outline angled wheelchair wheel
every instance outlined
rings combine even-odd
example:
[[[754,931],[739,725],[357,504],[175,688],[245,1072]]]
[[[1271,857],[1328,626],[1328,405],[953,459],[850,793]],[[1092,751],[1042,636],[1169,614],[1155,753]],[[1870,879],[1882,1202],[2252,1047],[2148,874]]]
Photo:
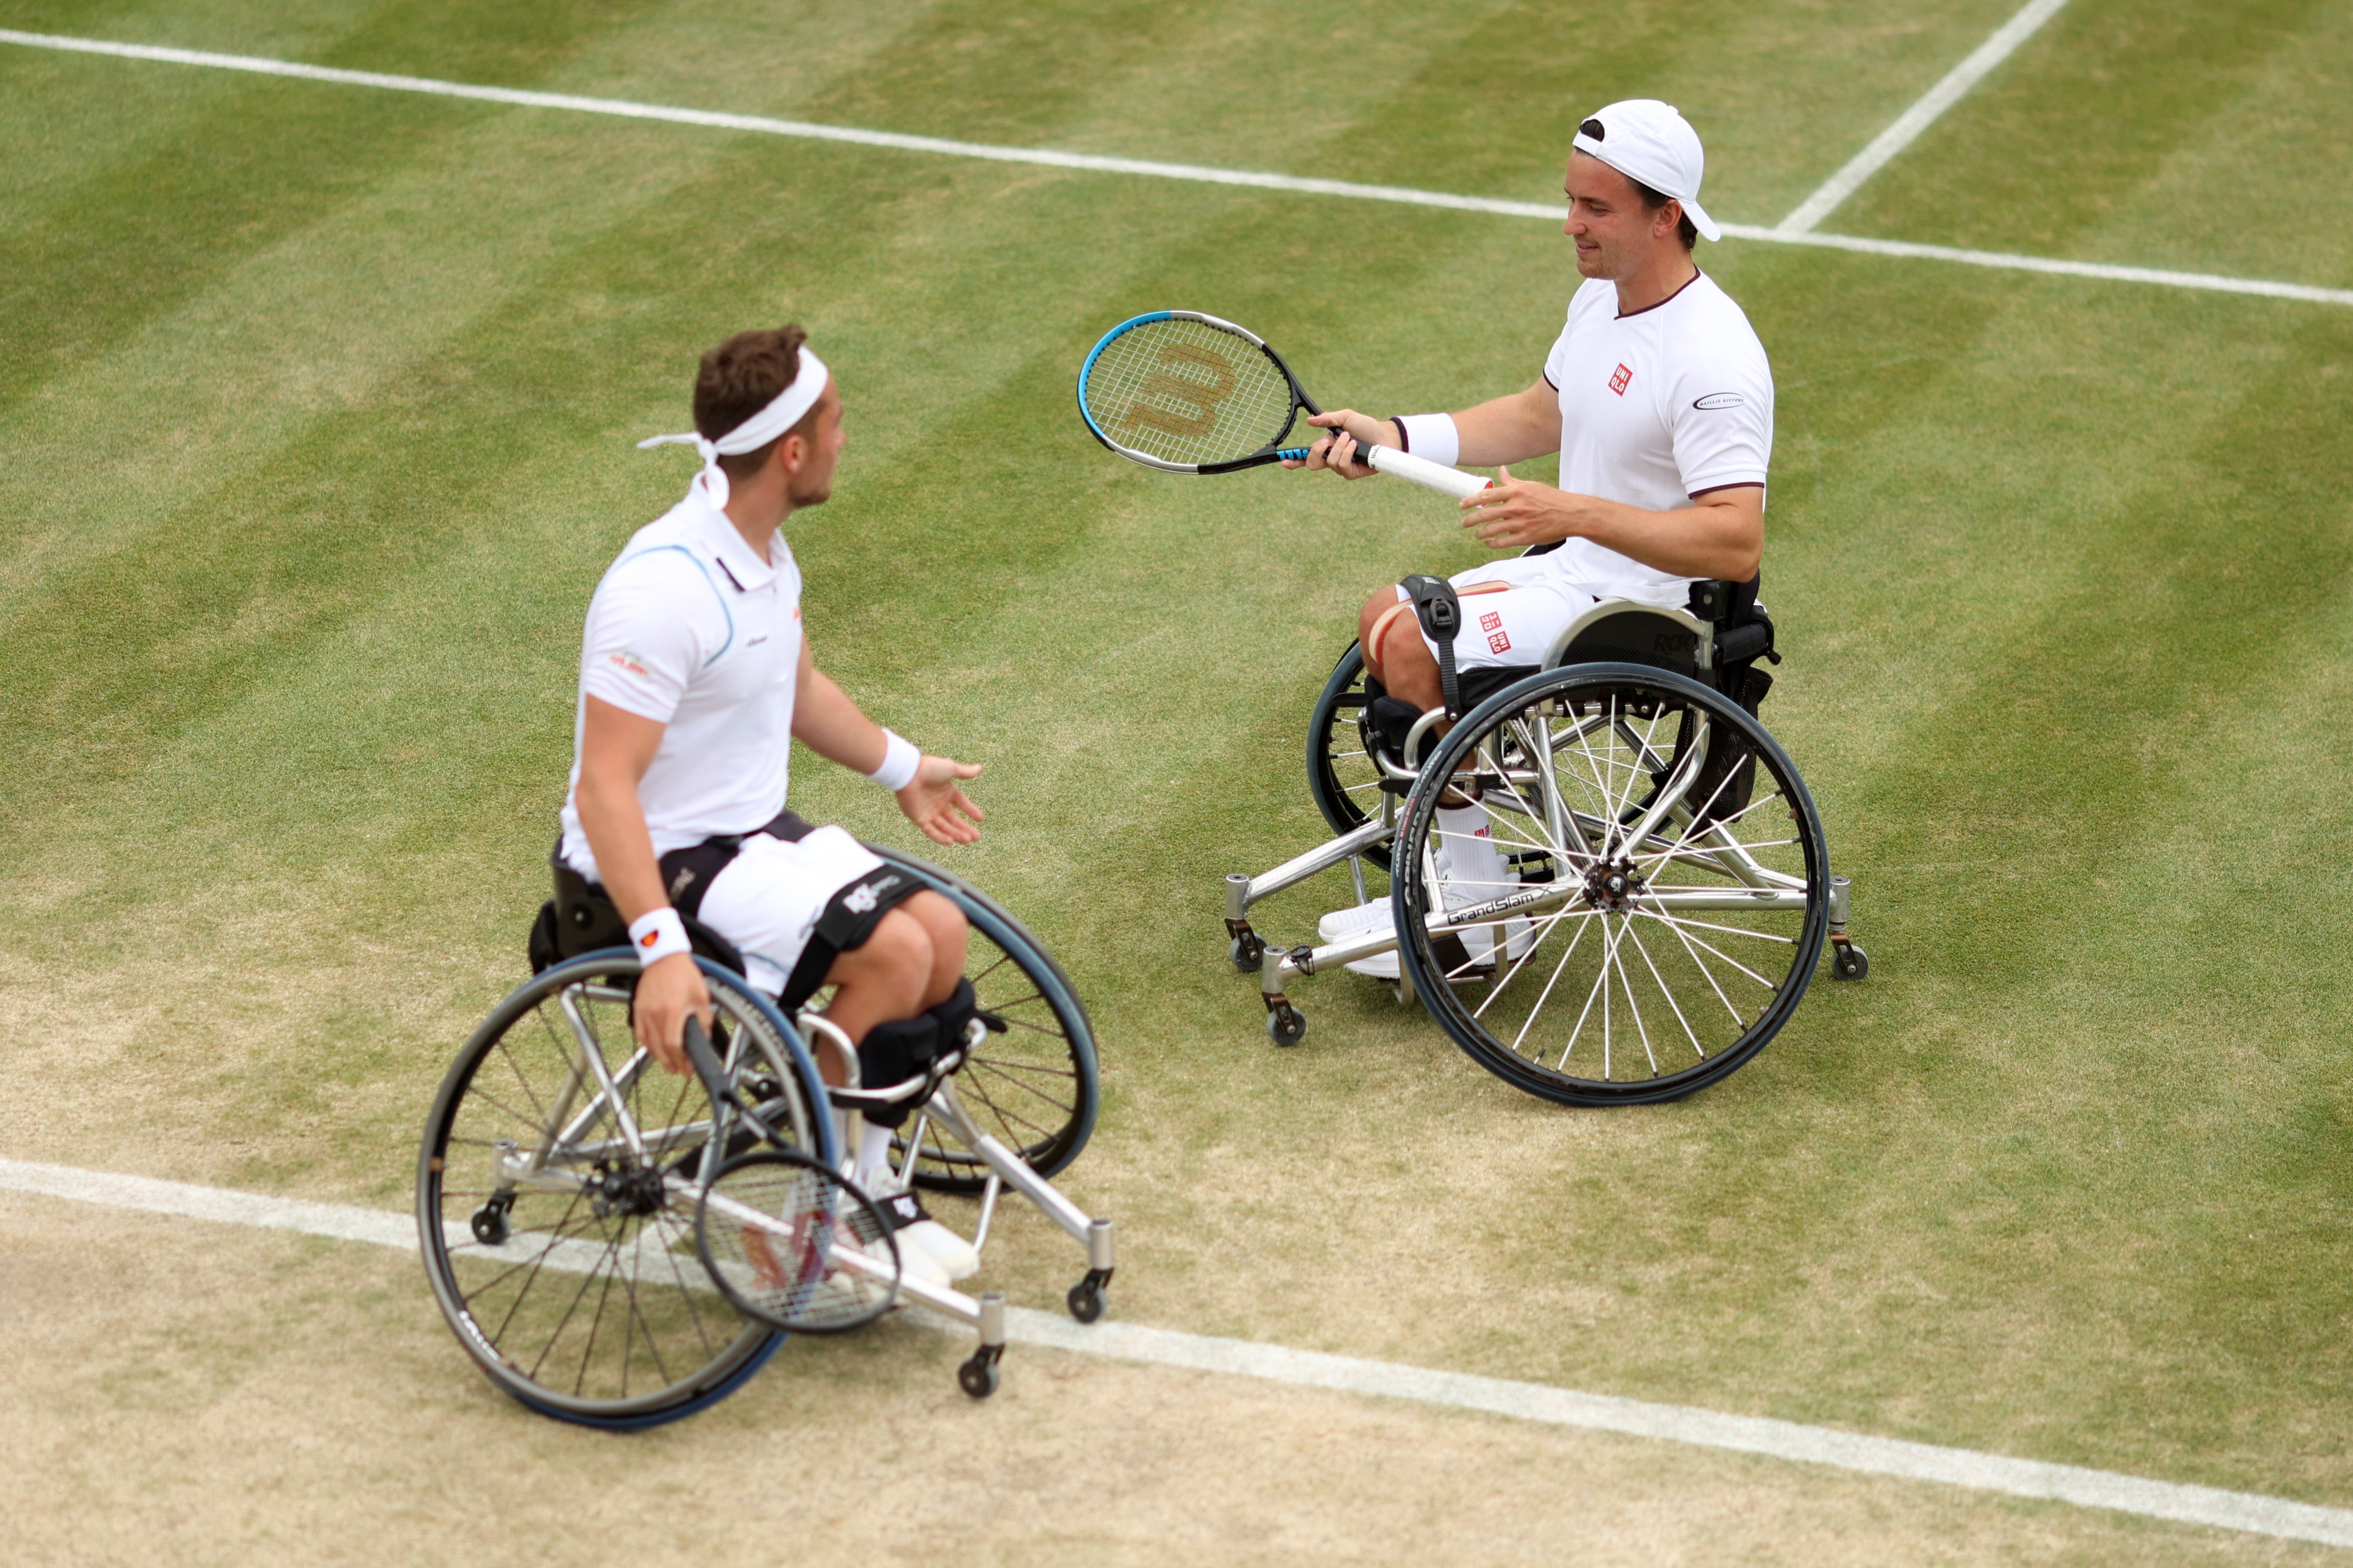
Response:
[[[1765,1047],[1801,1002],[1827,933],[1829,868],[1819,816],[1792,763],[1756,720],[1714,689],[1678,675],[1634,665],[1594,664],[1542,671],[1483,702],[1448,734],[1412,792],[1400,828],[1393,899],[1402,959],[1420,997],[1457,1045],[1483,1067],[1526,1091],[1564,1103],[1596,1106],[1673,1100],[1725,1078]],[[1514,868],[1499,881],[1450,877],[1456,862],[1436,817],[1440,797],[1475,794],[1488,808],[1493,843]]]
[[[1306,743],[1307,777],[1311,796],[1335,836],[1349,833],[1377,814],[1380,807],[1379,773],[1370,759],[1361,724],[1368,700],[1365,686],[1361,647],[1352,642],[1330,675],[1311,715]],[[1389,866],[1389,847],[1383,844],[1366,850],[1364,858],[1384,869]]]
[[[783,1337],[731,1308],[698,1257],[695,1228],[699,1195],[726,1159],[756,1142],[731,1110],[715,1110],[699,1078],[667,1074],[635,1046],[628,1014],[638,965],[628,949],[610,949],[549,968],[501,1002],[462,1049],[447,1074],[425,1130],[417,1188],[421,1247],[432,1291],[459,1341],[494,1384],[538,1413],[586,1425],[623,1430],[680,1418],[723,1398],[766,1361]],[[803,1152],[826,1163],[836,1157],[828,1117],[810,1114],[824,1092],[806,1053],[770,1004],[729,972],[703,963],[717,1016],[712,1039],[738,1093]]]
[[[1052,1176],[1073,1162],[1091,1137],[1100,1103],[1099,1071],[1091,1025],[1071,983],[1035,937],[1001,906],[951,871],[879,844],[874,852],[913,871],[959,906],[971,927],[966,970],[990,1035],[955,1077],[959,1098],[978,1126],[1020,1154],[1040,1174]],[[976,1157],[925,1122],[914,1172],[915,1184],[938,1193],[977,1194],[985,1185],[987,1171]]]

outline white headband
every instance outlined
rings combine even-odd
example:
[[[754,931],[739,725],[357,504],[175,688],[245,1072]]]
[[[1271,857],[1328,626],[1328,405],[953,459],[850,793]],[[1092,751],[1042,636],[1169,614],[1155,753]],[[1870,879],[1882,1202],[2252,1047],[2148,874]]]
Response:
[[[703,458],[702,477],[714,506],[724,507],[730,496],[729,481],[716,458],[752,452],[779,438],[807,414],[821,396],[829,374],[824,363],[804,344],[799,350],[798,368],[792,383],[762,410],[714,441],[695,432],[659,436],[637,443],[640,450],[666,444],[694,445]]]

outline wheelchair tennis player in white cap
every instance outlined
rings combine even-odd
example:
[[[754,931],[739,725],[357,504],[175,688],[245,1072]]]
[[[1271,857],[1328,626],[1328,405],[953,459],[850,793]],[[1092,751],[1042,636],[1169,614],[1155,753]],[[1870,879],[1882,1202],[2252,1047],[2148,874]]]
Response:
[[[643,964],[632,1014],[638,1041],[673,1073],[688,1071],[681,1030],[690,1014],[710,1028],[713,1011],[685,922],[690,917],[740,950],[749,980],[780,997],[788,1014],[826,984],[835,987],[826,1016],[859,1048],[865,1083],[895,1083],[919,1071],[937,1039],[961,1039],[976,1004],[964,970],[968,929],[958,908],[874,855],[839,826],[814,827],[786,808],[791,741],[882,784],[912,823],[941,844],[973,842],[982,814],[960,788],[982,769],[929,754],[873,722],[815,663],[802,623],[799,573],[781,529],[797,512],[827,501],[844,437],[840,395],[797,326],[738,333],[702,356],[692,395],[696,433],[644,441],[695,445],[705,461],[681,501],[632,537],[597,586],[587,615],[575,728],[576,757],[556,856],[559,880],[569,871],[616,904]],[[912,1211],[899,1236],[903,1263],[944,1283],[974,1271],[978,1258],[962,1238]],[[871,1111],[856,1177],[870,1192],[888,1172],[889,1111]],[[846,1068],[819,1050],[828,1081],[846,1081]]]
[[[1767,354],[1740,307],[1694,264],[1695,241],[1721,235],[1698,201],[1704,159],[1697,133],[1672,105],[1636,99],[1606,106],[1580,123],[1564,178],[1570,208],[1564,226],[1583,279],[1538,379],[1525,388],[1461,411],[1377,419],[1347,408],[1312,417],[1332,433],[1315,442],[1303,464],[1357,479],[1375,471],[1355,460],[1359,445],[1380,442],[1441,463],[1498,468],[1495,486],[1463,500],[1463,526],[1494,550],[1555,546],[1455,574],[1462,630],[1452,649],[1459,670],[1537,665],[1557,634],[1605,596],[1681,609],[1694,580],[1750,581],[1759,574],[1774,391]],[[1366,671],[1392,695],[1426,710],[1442,701],[1440,652],[1420,627],[1411,593],[1402,584],[1375,591],[1361,613],[1360,639]],[[1484,899],[1509,875],[1478,801],[1441,802],[1442,874]],[[1327,942],[1389,923],[1386,898],[1324,918]],[[1559,486],[1511,478],[1506,465],[1558,451]],[[1348,967],[1394,977],[1397,956],[1388,952]]]

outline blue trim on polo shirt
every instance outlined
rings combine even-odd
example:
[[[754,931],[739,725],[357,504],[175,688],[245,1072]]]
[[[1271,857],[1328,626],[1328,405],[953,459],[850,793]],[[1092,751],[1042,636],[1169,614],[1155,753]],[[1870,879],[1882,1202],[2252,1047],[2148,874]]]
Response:
[[[649,547],[617,561],[613,570],[653,553],[668,551],[679,552],[692,563],[712,593],[726,623],[727,636],[720,649],[711,656],[700,668],[707,670],[732,647],[735,631],[732,612],[710,574],[709,568],[696,553],[683,544],[667,543]]]

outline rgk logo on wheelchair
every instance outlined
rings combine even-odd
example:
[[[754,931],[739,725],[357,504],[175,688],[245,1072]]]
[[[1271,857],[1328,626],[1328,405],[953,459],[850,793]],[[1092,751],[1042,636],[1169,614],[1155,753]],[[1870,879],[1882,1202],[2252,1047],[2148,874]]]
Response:
[[[1567,1104],[1601,1105],[1672,1100],[1724,1078],[1761,1050],[1795,1012],[1827,943],[1836,979],[1862,979],[1868,960],[1847,934],[1849,882],[1831,874],[1818,814],[1792,763],[1756,718],[1779,656],[1754,583],[1700,582],[1681,611],[1603,600],[1565,630],[1537,666],[1457,673],[1452,654],[1461,607],[1442,580],[1416,577],[1404,584],[1439,654],[1445,703],[1423,713],[1367,681],[1354,644],[1336,665],[1310,720],[1309,791],[1337,837],[1259,876],[1228,876],[1226,921],[1234,966],[1260,975],[1268,1032],[1279,1045],[1303,1039],[1306,1020],[1287,989],[1303,977],[1344,966],[1393,980],[1401,1004],[1419,1000],[1471,1058],[1524,1090]],[[1250,919],[1261,900],[1345,864],[1365,920],[1318,945],[1271,946]],[[1462,844],[1442,812],[1482,805],[1490,826]],[[1367,900],[1367,873],[1388,877],[1387,920]]]
[[[734,947],[681,910],[714,1005],[713,1027],[687,1029],[692,1076],[668,1076],[636,1045],[628,1016],[639,966],[618,913],[602,893],[564,866],[532,936],[534,978],[501,1003],[453,1062],[427,1121],[417,1184],[421,1247],[434,1295],[460,1342],[491,1381],[534,1411],[614,1430],[661,1424],[716,1403],[757,1371],[790,1333],[840,1333],[908,1300],[978,1329],[980,1343],[957,1377],[976,1398],[995,1391],[1006,1338],[1002,1295],[969,1296],[906,1270],[898,1234],[924,1218],[916,1192],[977,1197],[974,1252],[985,1247],[1000,1193],[1008,1187],[1037,1205],[1085,1251],[1087,1268],[1066,1300],[1081,1322],[1100,1318],[1113,1269],[1113,1224],[1075,1205],[1050,1183],[1089,1141],[1100,1096],[1092,1026],[1068,979],[1018,921],[957,877],[910,856],[870,845],[886,862],[840,900],[861,919],[918,888],[955,902],[969,924],[972,979],[924,1018],[900,1027],[909,1076],[898,1083],[858,1084],[859,1052],[816,1012],[787,1015],[746,980]],[[871,1196],[843,1173],[865,1116],[894,1127],[891,1194]],[[822,1082],[805,1042],[829,1034],[851,1072],[846,1088]]]

